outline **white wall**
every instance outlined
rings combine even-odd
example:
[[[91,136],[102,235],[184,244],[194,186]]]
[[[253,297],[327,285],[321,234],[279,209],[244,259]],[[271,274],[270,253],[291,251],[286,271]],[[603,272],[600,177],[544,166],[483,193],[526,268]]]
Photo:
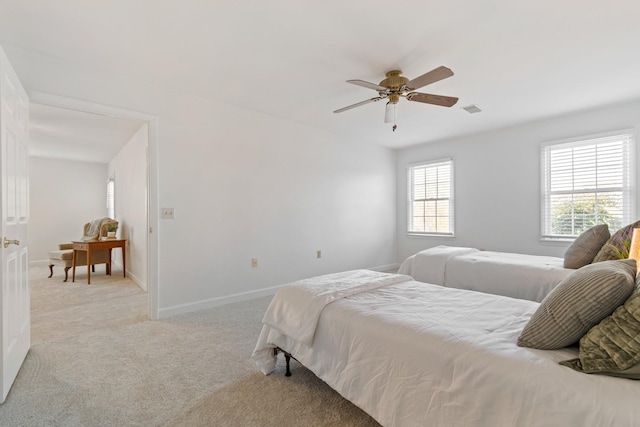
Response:
[[[108,178],[115,178],[115,217],[119,222],[118,237],[127,239],[126,257],[127,275],[143,289],[147,290],[147,182],[147,159],[148,125],[145,123],[108,165]],[[112,258],[121,266],[121,259],[120,248],[113,251],[119,253]]]
[[[175,122],[161,119],[164,135],[172,135],[169,142],[164,139],[160,150],[162,171],[160,181],[161,207],[175,207],[175,220],[160,220],[161,306],[170,307],[181,301],[186,304],[196,296],[214,302],[217,297],[248,292],[323,273],[389,264],[395,261],[395,155],[391,151],[353,143],[313,129],[203,100],[192,99],[186,110],[198,113],[196,117],[179,117],[185,124],[173,129]],[[251,258],[258,258],[259,268],[251,268]],[[316,259],[316,250],[323,250],[323,259]]]
[[[103,164],[62,160],[36,157],[30,157],[29,173],[30,185],[30,216],[29,239],[30,261],[34,262],[48,260],[47,252],[58,249],[58,244],[68,242],[82,237],[84,224],[96,218],[105,216],[107,166]]]
[[[163,316],[218,304],[232,296],[251,296],[252,292],[321,273],[393,264],[396,259],[395,151],[354,142],[322,131],[194,96],[127,80],[92,68],[85,68],[9,47],[4,48],[28,92],[40,91],[145,113],[157,116],[159,207],[175,207],[175,219],[159,221],[159,315]],[[251,268],[251,258],[259,258],[259,268]],[[316,250],[322,250],[324,258],[316,259]]]
[[[630,128],[636,129],[636,146],[640,127],[640,101],[628,103],[564,116],[497,131],[407,148],[397,152],[398,256],[399,261],[420,250],[441,244],[482,248],[489,250],[557,256],[562,256],[568,244],[553,244],[540,241],[540,143]],[[455,172],[455,238],[418,237],[407,235],[407,187],[406,168],[410,163],[453,156]],[[640,167],[640,150],[636,150],[636,165]],[[636,205],[636,218],[640,218],[640,211]]]

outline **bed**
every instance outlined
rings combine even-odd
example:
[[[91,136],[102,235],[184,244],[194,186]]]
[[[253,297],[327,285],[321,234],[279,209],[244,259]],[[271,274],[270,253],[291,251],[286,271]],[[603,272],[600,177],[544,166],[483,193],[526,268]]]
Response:
[[[408,257],[400,266],[398,273],[410,275],[417,281],[455,288],[472,290],[540,302],[559,282],[575,270],[562,267],[565,259],[557,257],[529,255],[478,250],[474,248],[442,246],[437,246]]]
[[[578,350],[572,347],[555,350],[538,350],[520,347],[516,343],[519,335],[538,306],[536,302],[418,282],[405,275],[358,270],[307,279],[280,287],[263,318],[264,324],[252,356],[262,373],[269,374],[274,369],[278,350],[291,355],[344,397],[362,409],[384,426],[520,426],[637,426],[640,422],[640,383],[633,380],[580,373],[557,363],[577,356]]]

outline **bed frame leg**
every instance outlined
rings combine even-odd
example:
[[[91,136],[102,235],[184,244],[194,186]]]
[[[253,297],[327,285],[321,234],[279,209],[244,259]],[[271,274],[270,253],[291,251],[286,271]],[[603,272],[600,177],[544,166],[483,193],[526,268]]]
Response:
[[[285,351],[278,347],[277,347],[273,349],[274,351],[274,356],[278,357],[277,356],[280,351],[284,354],[286,365],[286,371],[285,375],[286,377],[290,377],[292,375],[290,369],[290,361],[292,357],[291,354]]]
[[[286,377],[290,377],[292,375],[290,369],[290,362],[291,356],[289,353],[285,352],[283,352],[285,356],[286,367],[286,371],[285,375]]]

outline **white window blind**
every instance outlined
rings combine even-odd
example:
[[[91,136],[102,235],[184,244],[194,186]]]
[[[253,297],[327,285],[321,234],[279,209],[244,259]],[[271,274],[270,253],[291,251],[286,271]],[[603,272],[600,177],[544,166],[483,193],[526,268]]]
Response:
[[[552,239],[573,238],[594,225],[599,224],[608,224],[611,230],[616,230],[632,221],[635,203],[635,198],[632,187],[633,163],[633,134],[629,130],[568,142],[543,144],[541,152],[542,180],[542,239]]]
[[[409,208],[408,233],[453,235],[454,228],[453,213],[453,163],[451,159],[445,159],[411,166],[408,173],[409,201]]]
[[[107,182],[106,194],[107,194],[106,200],[107,216],[108,217],[114,220],[115,216],[115,180],[110,178]]]

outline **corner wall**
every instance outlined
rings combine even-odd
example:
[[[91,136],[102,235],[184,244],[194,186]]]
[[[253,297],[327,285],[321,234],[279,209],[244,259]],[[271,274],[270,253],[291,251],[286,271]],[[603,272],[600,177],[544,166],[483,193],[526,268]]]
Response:
[[[108,178],[115,178],[115,216],[119,223],[117,237],[127,239],[126,257],[127,275],[146,292],[147,288],[147,240],[148,236],[147,219],[147,160],[148,126],[146,122],[127,143],[108,165]],[[115,249],[119,253],[113,257],[114,262],[121,264],[121,259],[120,249]]]

